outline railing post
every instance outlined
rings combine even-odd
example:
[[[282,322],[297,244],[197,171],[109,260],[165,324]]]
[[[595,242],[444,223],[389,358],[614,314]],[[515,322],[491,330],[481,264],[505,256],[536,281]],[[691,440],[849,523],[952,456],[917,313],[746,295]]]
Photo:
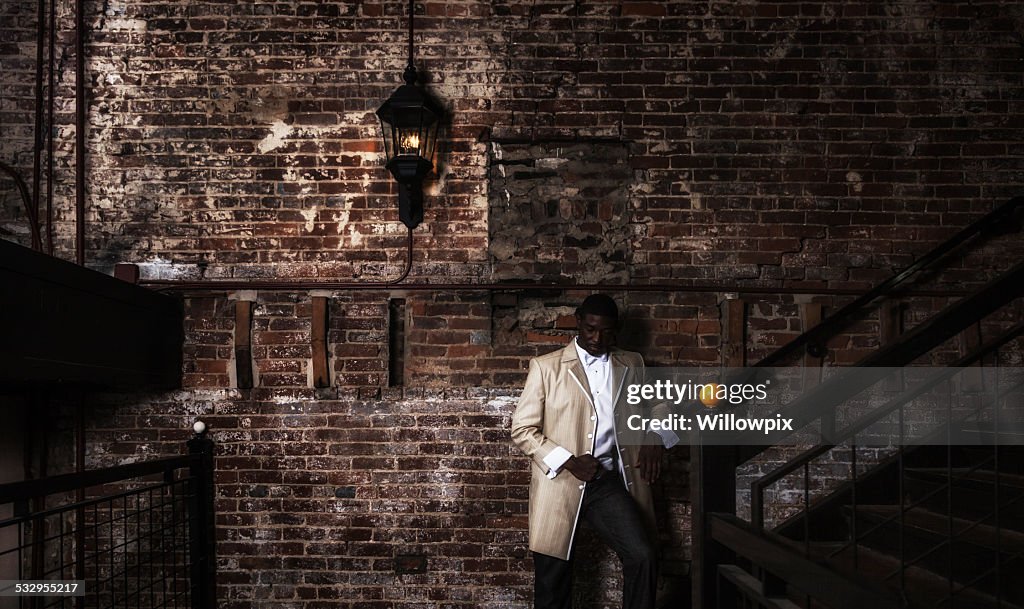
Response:
[[[709,609],[717,607],[716,590],[718,565],[734,562],[734,556],[727,548],[711,539],[709,514],[715,512],[731,514],[736,513],[736,465],[737,459],[735,446],[699,445],[691,446],[691,469],[692,549],[691,577],[692,589],[692,608],[697,609]]]
[[[216,605],[215,588],[216,590],[215,533],[214,525],[213,442],[206,435],[206,425],[198,420],[193,427],[196,434],[187,442],[190,454],[194,457],[190,467],[192,490],[189,497],[190,561],[191,570],[190,575],[191,604],[194,609],[214,609]]]

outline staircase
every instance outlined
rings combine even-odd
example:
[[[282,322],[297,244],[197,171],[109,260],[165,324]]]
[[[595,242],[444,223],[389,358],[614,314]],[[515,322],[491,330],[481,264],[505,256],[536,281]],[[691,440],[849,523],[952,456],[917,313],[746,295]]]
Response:
[[[839,377],[808,391],[779,410],[800,426],[815,425],[824,432],[822,442],[780,465],[760,467],[765,473],[750,486],[750,522],[737,517],[736,471],[747,463],[758,463],[766,446],[692,446],[691,487],[699,490],[694,500],[694,607],[853,608],[974,608],[1024,609],[1024,438],[1021,434],[1022,369],[1003,378],[996,389],[978,397],[974,413],[932,412],[938,422],[925,436],[892,447],[887,457],[868,467],[857,455],[874,454],[857,445],[873,423],[897,417],[901,437],[912,425],[904,421],[904,410],[915,398],[955,376],[958,389],[969,385],[958,373],[993,356],[1024,333],[1024,323],[1018,323],[923,382],[893,392],[893,398],[835,431],[837,411],[853,394]],[[1024,264],[1019,264],[978,291],[957,302],[857,364],[869,377],[875,367],[901,367],[911,364],[959,332],[1006,307],[1018,306],[1024,293]],[[920,272],[934,270],[948,252],[993,229],[1018,228],[1024,200],[1017,197],[923,257],[919,267],[894,276],[757,365],[776,366],[804,350],[819,353],[828,339]],[[803,501],[796,514],[766,527],[766,492],[784,480],[789,484],[803,472]],[[829,491],[812,490],[812,467],[824,461],[849,466],[847,480]]]
[[[802,542],[803,514],[775,529],[794,549],[845,576],[860,576],[904,598],[907,607],[1021,607],[1024,597],[1024,507],[1024,453],[1021,446],[1001,446],[996,460],[996,447],[960,446],[924,446],[907,452],[880,465],[858,483],[859,502],[851,503],[848,495],[813,508],[808,517],[815,533],[807,544]]]

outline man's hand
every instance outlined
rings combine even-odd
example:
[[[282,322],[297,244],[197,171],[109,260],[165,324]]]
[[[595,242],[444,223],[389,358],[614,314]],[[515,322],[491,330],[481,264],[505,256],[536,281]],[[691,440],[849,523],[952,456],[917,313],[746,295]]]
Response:
[[[563,466],[578,479],[585,482],[593,481],[600,467],[600,463],[596,458],[589,454],[585,454],[578,457],[574,456],[569,459]]]
[[[640,448],[636,466],[639,470],[642,478],[649,483],[656,481],[660,475],[662,466],[663,457],[665,450],[662,445],[643,445]]]

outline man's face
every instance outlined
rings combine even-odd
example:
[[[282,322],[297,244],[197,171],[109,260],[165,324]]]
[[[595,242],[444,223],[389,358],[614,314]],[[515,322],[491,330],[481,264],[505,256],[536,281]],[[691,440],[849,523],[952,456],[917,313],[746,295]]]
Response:
[[[583,349],[591,355],[597,357],[603,356],[615,342],[616,320],[610,317],[588,313],[582,316],[576,315],[579,338],[578,342]]]

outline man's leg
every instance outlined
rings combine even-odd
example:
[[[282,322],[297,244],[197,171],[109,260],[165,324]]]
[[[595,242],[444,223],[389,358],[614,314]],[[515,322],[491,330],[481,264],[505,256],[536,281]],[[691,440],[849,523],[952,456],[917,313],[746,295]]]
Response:
[[[572,562],[534,552],[533,554],[535,569],[535,598],[534,605],[535,609],[571,609],[572,569]]]
[[[619,476],[611,473],[588,485],[584,498],[583,516],[596,532],[616,553],[622,562],[624,579],[623,604],[624,609],[654,609],[657,581],[657,568],[656,549],[649,536],[642,513],[635,501],[625,488]]]

